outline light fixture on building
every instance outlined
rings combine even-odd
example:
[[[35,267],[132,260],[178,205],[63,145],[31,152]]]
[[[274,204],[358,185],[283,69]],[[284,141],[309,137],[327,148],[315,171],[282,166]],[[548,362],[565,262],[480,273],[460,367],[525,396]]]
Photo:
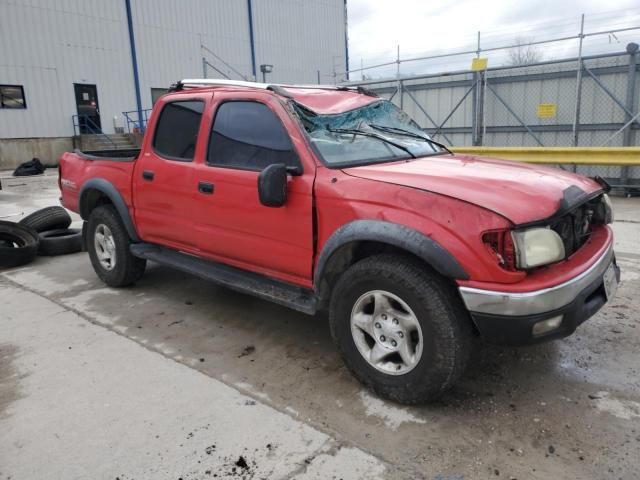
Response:
[[[260,70],[262,73],[262,79],[263,83],[266,83],[266,75],[267,73],[271,73],[273,69],[273,65],[269,64],[261,64],[260,66]]]

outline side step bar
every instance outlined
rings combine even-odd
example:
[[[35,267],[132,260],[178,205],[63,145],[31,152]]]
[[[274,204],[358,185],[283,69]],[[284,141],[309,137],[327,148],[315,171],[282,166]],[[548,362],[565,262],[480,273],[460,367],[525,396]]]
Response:
[[[317,308],[317,299],[313,291],[273,279],[261,275],[207,260],[152,244],[138,243],[130,245],[130,251],[134,256],[156,262],[202,278],[242,293],[247,293],[255,296],[310,315],[315,315]]]

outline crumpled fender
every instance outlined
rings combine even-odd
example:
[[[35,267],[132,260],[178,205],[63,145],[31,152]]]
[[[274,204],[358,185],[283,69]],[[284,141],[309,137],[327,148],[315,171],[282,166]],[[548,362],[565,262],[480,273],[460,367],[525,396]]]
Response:
[[[402,225],[385,221],[371,220],[355,220],[337,229],[326,242],[319,257],[314,274],[314,285],[319,286],[326,266],[333,253],[345,244],[356,241],[374,241],[389,244],[411,253],[422,259],[439,273],[448,278],[466,280],[470,277],[457,260],[443,247],[439,243],[417,231]]]

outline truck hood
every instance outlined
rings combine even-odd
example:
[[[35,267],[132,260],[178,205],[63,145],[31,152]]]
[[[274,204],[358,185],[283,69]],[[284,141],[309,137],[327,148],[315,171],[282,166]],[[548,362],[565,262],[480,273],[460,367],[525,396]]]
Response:
[[[592,179],[558,169],[488,158],[463,155],[441,155],[406,161],[348,168],[343,170],[346,174],[365,179],[390,183],[437,193],[451,197],[483,207],[501,215],[517,225],[544,219],[552,216],[561,209],[569,208],[597,191],[602,190],[602,186]]]

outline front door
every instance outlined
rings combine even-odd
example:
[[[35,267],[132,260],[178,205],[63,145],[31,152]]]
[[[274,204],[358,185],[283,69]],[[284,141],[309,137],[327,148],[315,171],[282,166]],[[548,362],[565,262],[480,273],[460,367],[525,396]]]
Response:
[[[81,134],[94,134],[102,132],[97,90],[96,85],[86,84],[74,84],[75,95],[78,118],[79,129]]]
[[[307,286],[311,285],[313,250],[312,194],[315,171],[307,155],[294,147],[290,133],[294,127],[292,121],[278,101],[265,94],[263,100],[254,92],[248,93],[216,92],[212,108],[207,114],[213,116],[204,162],[196,164],[196,180],[202,185],[210,185],[211,191],[198,194],[199,199],[196,214],[200,250],[211,258],[289,282]],[[257,182],[260,171],[274,162],[299,167],[302,174],[288,177],[288,199],[284,206],[276,208],[262,205],[259,200]],[[302,139],[298,137],[296,145],[300,146]]]

